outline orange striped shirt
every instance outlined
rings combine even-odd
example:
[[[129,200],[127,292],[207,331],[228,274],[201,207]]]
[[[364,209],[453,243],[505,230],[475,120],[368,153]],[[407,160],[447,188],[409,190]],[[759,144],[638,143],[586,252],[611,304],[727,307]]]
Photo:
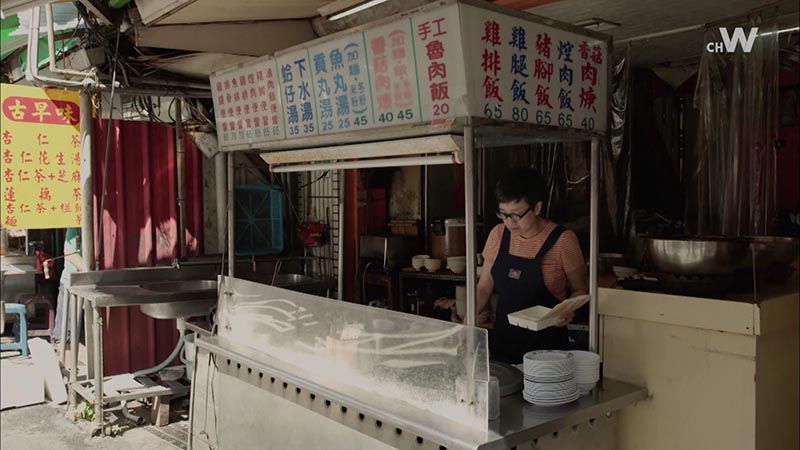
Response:
[[[542,259],[542,271],[544,282],[549,291],[559,300],[564,300],[569,292],[566,274],[585,267],[584,258],[577,237],[573,231],[565,230],[548,253]],[[553,222],[549,222],[536,236],[529,238],[511,235],[508,252],[514,256],[531,259],[535,257],[545,242],[547,238],[557,225]],[[493,265],[497,257],[505,227],[503,224],[498,224],[490,233],[483,251],[484,268]]]

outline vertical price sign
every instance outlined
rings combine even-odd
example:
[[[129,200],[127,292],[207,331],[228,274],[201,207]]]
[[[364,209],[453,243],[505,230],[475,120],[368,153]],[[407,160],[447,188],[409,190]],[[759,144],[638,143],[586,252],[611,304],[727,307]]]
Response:
[[[3,84],[1,101],[2,109],[2,125],[0,129],[0,142],[2,150],[2,168],[1,172],[2,200],[0,218],[3,228],[12,229],[39,229],[77,227],[81,222],[80,161],[80,125],[79,94],[75,92]]]

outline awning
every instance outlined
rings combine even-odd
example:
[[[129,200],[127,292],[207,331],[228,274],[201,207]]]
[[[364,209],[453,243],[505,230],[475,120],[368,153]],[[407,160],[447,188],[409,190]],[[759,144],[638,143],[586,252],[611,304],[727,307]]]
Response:
[[[389,167],[428,165],[459,164],[463,163],[463,136],[448,134],[406,139],[315,148],[311,149],[262,153],[261,156],[270,166],[271,171],[278,173],[318,170],[330,170],[360,168]]]

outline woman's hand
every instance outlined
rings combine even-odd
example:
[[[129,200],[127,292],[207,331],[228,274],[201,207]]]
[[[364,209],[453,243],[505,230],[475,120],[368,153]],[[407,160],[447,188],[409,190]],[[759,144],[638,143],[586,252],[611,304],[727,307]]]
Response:
[[[574,312],[570,312],[566,314],[561,316],[560,321],[555,325],[558,327],[563,327],[572,322],[572,321],[574,317]]]

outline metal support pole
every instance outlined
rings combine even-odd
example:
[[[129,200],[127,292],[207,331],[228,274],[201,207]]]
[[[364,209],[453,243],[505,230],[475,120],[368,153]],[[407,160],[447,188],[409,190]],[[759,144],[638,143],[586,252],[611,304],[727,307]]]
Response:
[[[93,169],[92,146],[93,125],[91,95],[83,90],[80,95],[80,126],[81,160],[80,170],[81,178],[81,251],[84,267],[86,271],[94,270],[94,227],[93,182],[94,178]]]
[[[83,302],[85,331],[85,344],[87,351],[87,379],[92,380],[94,377],[94,363],[95,359],[94,354],[94,310],[90,301],[86,300]]]
[[[596,137],[591,139],[591,160],[590,175],[591,189],[590,212],[590,272],[589,276],[590,298],[589,333],[589,350],[593,352],[598,352],[598,317],[597,313],[598,291],[598,274],[599,232],[598,228],[599,220],[598,214],[599,200],[599,141]]]
[[[234,161],[235,155],[232,153],[227,153],[227,231],[228,253],[228,276],[233,279],[234,275],[235,255],[234,222],[233,212],[234,198]]]
[[[176,110],[175,113],[175,118],[176,158],[177,184],[178,228],[179,250],[179,259],[187,258],[186,239],[186,222],[185,199],[186,193],[185,178],[185,153],[183,135],[182,112],[182,99],[175,99]]]
[[[226,153],[220,152],[214,156],[215,174],[215,198],[217,215],[218,239],[218,251],[224,254],[227,224],[226,218],[227,202],[227,184],[226,179],[227,175],[226,168]]]
[[[476,326],[476,306],[476,234],[475,191],[474,152],[473,146],[474,131],[472,126],[466,126],[464,129],[464,165],[466,241],[467,267],[467,291],[466,314],[466,325],[471,326]]]
[[[94,392],[95,422],[99,427],[101,434],[104,434],[104,412],[103,408],[104,404],[103,400],[104,396],[103,383],[103,328],[102,330],[103,320],[100,308],[92,304],[94,311],[94,345],[92,350],[94,355]]]
[[[70,342],[70,350],[69,379],[70,383],[69,396],[69,404],[68,411],[75,411],[77,404],[77,397],[75,387],[77,382],[78,364],[79,339],[80,333],[76,331],[77,327],[77,297],[74,295],[68,295],[67,311],[70,326],[68,335]]]

